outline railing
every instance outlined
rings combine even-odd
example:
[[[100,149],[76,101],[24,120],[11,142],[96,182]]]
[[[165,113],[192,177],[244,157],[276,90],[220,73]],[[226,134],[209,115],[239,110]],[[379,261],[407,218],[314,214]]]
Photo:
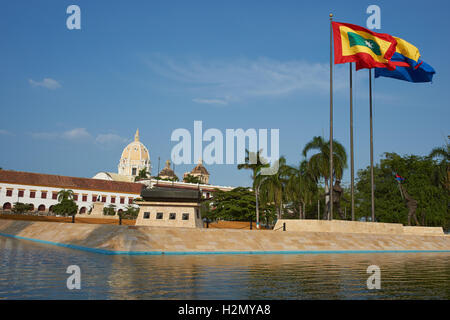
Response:
[[[9,212],[9,210],[7,214],[2,214],[2,211],[0,211],[0,219],[7,219],[27,221],[55,222],[74,223],[101,224],[117,224],[121,223],[123,225],[134,225],[136,220],[130,219],[122,219],[122,222],[115,219],[102,218],[96,219],[89,218],[77,215],[73,217],[71,216],[60,216],[50,215],[46,216],[35,214],[16,214]]]
[[[37,210],[20,213],[16,213],[11,210],[0,210],[0,214],[5,215],[16,215],[35,216],[56,216],[54,213],[45,211],[37,211]]]
[[[254,221],[232,221],[220,220],[216,221],[204,221],[202,225],[206,228],[225,229],[233,229],[237,230],[246,229],[253,230],[253,229],[257,230],[259,229],[255,227],[255,225]],[[264,226],[260,224],[260,226],[259,230],[268,230],[272,229],[272,228],[268,226]]]
[[[285,224],[284,222],[282,226],[278,228],[273,230],[274,231],[276,231],[282,229],[282,231],[286,231],[286,222]]]

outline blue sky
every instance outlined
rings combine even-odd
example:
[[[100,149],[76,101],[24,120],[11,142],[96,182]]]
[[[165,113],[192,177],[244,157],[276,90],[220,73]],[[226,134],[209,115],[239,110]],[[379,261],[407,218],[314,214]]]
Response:
[[[443,145],[449,132],[449,112],[450,60],[444,55],[449,51],[447,14],[450,8],[448,1],[434,1],[424,6],[422,1],[319,1],[313,2],[296,1],[32,1],[17,0],[0,3],[0,99],[1,113],[0,134],[0,168],[75,176],[90,177],[99,171],[116,171],[121,152],[139,127],[142,142],[149,148],[154,175],[161,156],[161,167],[176,143],[170,141],[171,132],[179,127],[193,131],[193,120],[203,120],[203,128],[234,129],[280,129],[280,155],[286,155],[289,164],[298,164],[303,146],[315,135],[329,136],[329,13],[333,11],[336,21],[366,25],[366,8],[373,3],[381,6],[381,31],[404,38],[418,47],[424,60],[435,68],[437,73],[432,84],[416,84],[385,78],[376,79],[374,83],[374,150],[376,162],[383,152],[426,155],[433,147]],[[368,71],[362,70],[354,74],[355,165],[357,169],[369,165]],[[335,66],[335,137],[349,149],[348,65]],[[211,183],[225,185],[250,185],[250,172],[238,171],[234,165],[210,165]],[[72,3],[81,7],[81,30],[68,30],[66,9]],[[178,176],[191,169],[192,165],[175,167]],[[348,169],[343,181],[349,183]]]

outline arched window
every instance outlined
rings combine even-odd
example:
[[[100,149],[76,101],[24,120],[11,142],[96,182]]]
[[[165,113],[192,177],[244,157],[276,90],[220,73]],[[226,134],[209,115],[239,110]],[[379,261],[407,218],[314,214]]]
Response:
[[[8,203],[4,203],[3,208],[3,210],[11,210],[11,203],[7,202]]]
[[[81,207],[79,213],[82,214],[86,213],[86,207],[82,207],[82,209]]]
[[[46,205],[42,204],[38,206],[38,211],[40,212],[44,212],[45,210],[45,206]]]

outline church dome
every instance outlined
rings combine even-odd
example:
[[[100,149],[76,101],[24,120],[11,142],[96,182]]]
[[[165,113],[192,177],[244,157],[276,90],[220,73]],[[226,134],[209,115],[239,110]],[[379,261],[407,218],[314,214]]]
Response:
[[[127,145],[124,149],[122,153],[118,168],[119,174],[130,176],[137,176],[140,170],[145,169],[150,173],[150,157],[148,149],[139,141],[139,129],[136,132],[134,141]]]
[[[185,180],[187,177],[192,176],[199,179],[200,182],[204,184],[209,184],[209,179],[210,175],[209,173],[203,164],[203,162],[201,158],[200,158],[196,167],[193,168],[191,172],[186,172],[184,175]]]
[[[131,161],[150,160],[149,153],[147,149],[139,140],[139,134],[137,131],[135,138],[135,140],[126,146],[123,151],[121,157],[123,160],[127,159]]]
[[[191,174],[195,174],[208,175],[209,177],[209,173],[205,167],[204,167],[202,159],[201,158],[198,162],[197,166],[191,171]]]
[[[159,174],[159,178],[164,179],[174,179],[175,177],[176,181],[178,178],[173,171],[170,166],[171,164],[170,160],[167,160],[166,163],[165,167],[163,168]]]

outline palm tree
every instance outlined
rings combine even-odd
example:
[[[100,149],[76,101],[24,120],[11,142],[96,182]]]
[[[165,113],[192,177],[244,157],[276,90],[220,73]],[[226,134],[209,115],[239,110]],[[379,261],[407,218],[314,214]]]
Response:
[[[53,206],[53,207],[52,211],[56,214],[68,215],[72,216],[72,223],[75,223],[75,216],[78,211],[78,207],[73,199],[74,191],[70,190],[63,189],[58,192],[57,197],[59,203]]]
[[[183,182],[188,183],[200,184],[201,182],[200,178],[192,175],[191,174],[187,174],[185,177],[184,175]]]
[[[438,171],[437,169],[434,177],[437,185],[441,185],[449,191],[450,185],[450,144],[447,143],[445,147],[439,147],[435,148],[430,152],[429,157],[433,159],[438,159]]]
[[[313,176],[308,170],[308,163],[306,160],[302,160],[298,168],[294,167],[290,167],[290,175],[288,179],[286,188],[287,198],[292,201],[294,205],[298,205],[299,217],[301,219],[306,219],[305,207],[307,203],[311,203],[315,193],[317,192],[317,185]]]
[[[60,202],[60,203],[64,200],[72,200],[73,198],[74,192],[71,190],[70,190],[63,189],[58,192],[57,197],[58,202]]]
[[[142,179],[147,179],[149,176],[149,171],[148,173],[147,168],[144,168],[139,171],[138,176],[135,177],[135,181],[144,180]]]
[[[286,159],[282,155],[273,166],[274,168],[278,168],[275,174],[269,175],[258,175],[256,180],[260,187],[261,196],[263,200],[267,203],[273,203],[275,206],[278,218],[278,219],[282,219],[283,207],[283,201],[286,197],[285,192],[286,186],[291,169],[286,163]]]
[[[256,220],[257,228],[259,228],[259,193],[261,178],[258,177],[262,168],[268,167],[269,165],[265,163],[265,159],[262,158],[260,154],[261,154],[262,150],[256,152],[251,152],[246,149],[246,154],[245,163],[241,164],[237,166],[239,170],[244,169],[253,171],[251,177],[253,181],[252,187],[255,191],[256,209]]]
[[[347,168],[347,156],[346,151],[342,144],[335,140],[333,140],[333,171],[330,175],[330,154],[329,141],[325,141],[321,136],[315,136],[311,141],[306,144],[302,152],[303,156],[306,158],[309,152],[318,151],[310,157],[308,161],[308,169],[312,174],[317,182],[323,177],[325,184],[325,192],[328,193],[329,189],[328,181],[331,179],[331,183],[335,179],[341,180],[345,168]],[[328,206],[327,204],[326,209],[328,219],[332,218],[329,213]]]

